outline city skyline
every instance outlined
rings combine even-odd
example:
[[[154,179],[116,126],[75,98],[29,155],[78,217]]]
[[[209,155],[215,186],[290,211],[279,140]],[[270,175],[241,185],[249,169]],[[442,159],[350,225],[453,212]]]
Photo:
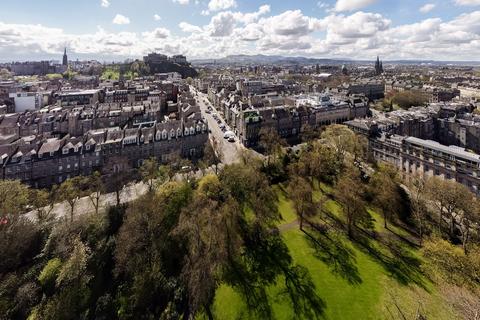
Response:
[[[27,0],[21,4],[12,2],[5,3],[0,14],[0,61],[39,59],[52,59],[62,55],[64,47],[68,47],[70,56],[82,59],[117,60],[140,57],[148,52],[159,51],[168,54],[186,54],[190,59],[207,58],[217,58],[233,54],[271,54],[325,58],[367,59],[379,55],[387,59],[478,60],[476,54],[480,48],[480,0],[406,1],[391,3],[385,0],[323,1],[305,1],[301,3],[290,1],[279,3],[264,1],[218,0],[205,1],[193,0],[133,1],[125,0],[92,0],[79,3],[67,3],[56,0],[38,2]]]

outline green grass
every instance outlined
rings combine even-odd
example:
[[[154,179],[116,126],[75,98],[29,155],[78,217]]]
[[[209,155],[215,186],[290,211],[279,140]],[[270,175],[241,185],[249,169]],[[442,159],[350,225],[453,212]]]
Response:
[[[287,194],[281,186],[275,186],[274,189],[276,191],[278,199],[278,205],[279,211],[282,217],[282,222],[281,220],[280,224],[287,224],[297,220],[297,216],[294,210],[292,202],[287,198]]]
[[[399,319],[400,315],[395,307],[394,303],[400,306],[409,319],[413,319],[418,308],[427,315],[429,319],[455,319],[456,317],[437,292],[435,286],[422,276],[415,266],[404,262],[383,244],[370,238],[367,245],[370,251],[364,246],[352,242],[342,233],[332,232],[333,241],[324,241],[325,247],[315,250],[313,243],[296,227],[283,231],[282,236],[289,249],[295,263],[307,267],[315,284],[317,293],[326,304],[325,319]],[[230,287],[223,285],[217,291],[213,309],[216,319],[256,319],[255,315],[250,315],[241,297]],[[269,298],[273,308],[275,319],[293,319],[294,315],[289,302],[280,294],[283,289],[283,281],[279,279],[276,285],[268,288]],[[292,204],[284,190],[277,186],[275,187],[279,200],[279,209],[283,219],[282,224],[287,224],[297,219]],[[417,250],[405,244],[400,244],[400,253],[405,256],[406,261],[420,261]],[[323,209],[342,219],[341,206],[333,200],[327,200]],[[369,209],[374,220],[374,227],[376,232],[389,232],[384,229],[382,216],[373,209]],[[329,259],[326,251],[333,253],[340,259]],[[407,232],[393,225],[391,229],[398,233]],[[344,264],[346,268],[338,270],[339,263]],[[375,252],[384,257],[385,261],[375,256]],[[328,192],[322,185],[323,192]],[[344,249],[339,252],[337,248]]]

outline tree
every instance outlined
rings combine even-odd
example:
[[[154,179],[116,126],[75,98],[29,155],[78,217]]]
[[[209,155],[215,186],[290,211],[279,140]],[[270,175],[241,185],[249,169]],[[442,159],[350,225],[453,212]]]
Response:
[[[445,180],[437,177],[433,177],[428,180],[428,186],[427,187],[429,198],[439,210],[438,223],[438,227],[440,232],[444,219],[448,220],[449,224],[448,233],[451,239],[455,239],[455,228],[457,225],[458,217],[466,210],[468,210],[472,203],[474,197],[468,188],[463,185],[456,182],[457,181]]]
[[[34,189],[30,190],[30,198],[29,202],[33,207],[36,213],[38,221],[42,224],[46,222],[50,221],[52,212],[54,208],[56,196],[56,187],[53,187],[52,191],[50,192],[40,189]]]
[[[328,145],[334,148],[336,155],[338,163],[343,163],[345,156],[349,153],[356,157],[359,151],[365,148],[359,148],[360,141],[353,131],[343,125],[339,125],[335,124],[335,125],[328,126],[321,136],[322,140]]]
[[[232,198],[226,201],[219,201],[222,197],[222,188],[217,176],[208,175],[199,182],[199,187],[188,207],[183,210],[176,230],[176,234],[187,240],[187,249],[186,262],[182,270],[182,277],[185,281],[188,290],[189,304],[192,314],[196,314],[199,310],[204,309],[209,319],[214,319],[210,307],[213,303],[216,290],[222,279],[222,272],[228,263],[229,255],[240,250],[241,240],[238,233],[237,216],[240,212]]]
[[[74,212],[75,206],[80,198],[86,194],[86,180],[83,176],[79,176],[69,179],[68,179],[61,184],[57,191],[58,195],[60,201],[65,201],[69,205],[70,209],[70,222],[73,222],[74,216]]]
[[[218,169],[219,165],[221,162],[222,155],[220,149],[219,147],[218,149],[218,143],[217,141],[214,137],[212,143],[208,143],[206,144],[204,149],[202,163],[203,161],[203,168],[205,169],[209,167],[209,166],[213,166],[215,171],[215,174],[218,174]]]
[[[344,214],[346,219],[346,225],[349,238],[354,238],[354,228],[356,227],[358,222],[370,218],[365,208],[365,203],[363,199],[363,195],[364,189],[362,181],[359,179],[360,174],[356,168],[350,166],[340,177],[335,188],[335,199],[342,205]]]
[[[316,130],[311,126],[307,123],[302,126],[301,133],[301,138],[302,142],[306,143],[310,143],[316,139],[320,137],[320,132],[317,130]]]
[[[156,179],[160,177],[160,174],[159,165],[155,157],[152,157],[152,158],[145,160],[143,164],[140,169],[140,173],[142,178],[142,181],[146,183],[149,189],[149,193],[154,191],[155,183]]]
[[[380,164],[378,168],[372,177],[370,186],[371,192],[374,196],[374,202],[381,210],[384,217],[384,226],[387,230],[388,228],[387,220],[391,220],[396,211],[400,208],[402,200],[399,193],[398,178],[398,173],[396,168],[388,164]]]
[[[391,101],[399,106],[403,109],[407,109],[413,106],[421,106],[425,105],[428,101],[428,99],[426,95],[420,91],[406,90],[407,91],[399,92],[395,93],[391,99]]]
[[[0,79],[6,80],[11,78],[12,77],[12,73],[7,70],[8,69],[2,68],[0,70]]]
[[[472,232],[475,231],[478,233],[480,224],[480,204],[478,199],[473,198],[470,205],[463,210],[458,217],[458,224],[460,232],[462,242],[462,246],[465,254],[468,254],[468,246],[471,236]]]
[[[418,175],[411,177],[408,181],[410,203],[412,211],[413,216],[416,221],[419,236],[420,240],[420,245],[423,245],[423,241],[426,225],[426,220],[428,213],[426,202],[426,185],[427,181],[424,175]]]
[[[115,250],[115,274],[124,279],[124,288],[119,292],[120,297],[122,313],[129,315],[129,318],[158,318],[168,308],[172,312],[178,310],[179,314],[172,318],[181,318],[182,311],[181,306],[185,307],[184,295],[184,288],[181,283],[180,274],[184,262],[184,244],[175,240],[172,234],[183,208],[191,203],[192,189],[188,183],[168,182],[161,187],[157,192],[146,194],[129,205],[122,225],[118,233]]]
[[[313,198],[313,190],[311,186],[305,179],[301,177],[296,176],[291,179],[288,188],[288,193],[292,201],[293,201],[295,210],[299,219],[300,230],[304,232],[303,226],[304,220],[308,217],[315,215],[316,211],[316,207]]]
[[[26,211],[29,203],[29,188],[17,180],[0,180],[0,218],[9,216],[11,217],[18,216]]]
[[[132,169],[129,163],[128,158],[121,156],[110,157],[108,162],[105,165],[102,170],[102,176],[107,193],[108,192],[114,192],[116,196],[116,207],[120,206],[121,200],[121,194],[127,184],[137,179],[138,177],[138,173],[136,170]]]
[[[131,182],[134,178],[138,176],[135,171],[129,170],[125,170],[111,175],[103,176],[104,185],[106,186],[107,190],[110,190],[115,193],[116,204],[117,208],[121,203],[121,194],[127,184]]]
[[[102,180],[102,178],[99,172],[95,172],[87,178],[88,192],[88,197],[95,209],[95,213],[98,214],[99,210],[101,195],[104,193],[105,189],[104,184]]]
[[[260,131],[260,137],[259,144],[262,149],[266,151],[267,157],[267,164],[270,164],[270,157],[272,156],[275,158],[282,152],[282,147],[286,146],[286,141],[280,137],[276,129],[271,127],[263,127]]]

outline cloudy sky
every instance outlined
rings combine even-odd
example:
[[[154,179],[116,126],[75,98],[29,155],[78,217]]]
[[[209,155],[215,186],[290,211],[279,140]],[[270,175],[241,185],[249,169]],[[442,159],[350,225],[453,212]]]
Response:
[[[480,0],[405,0],[399,1],[385,0],[219,0],[33,0],[12,1],[2,0],[0,6],[0,61],[35,59],[60,59],[64,46],[68,47],[70,58],[93,58],[102,60],[120,60],[126,58],[137,58],[152,50],[169,54],[185,54],[189,58],[217,58],[232,54],[274,54],[332,58],[373,59],[377,54],[387,59],[479,60],[480,46]]]

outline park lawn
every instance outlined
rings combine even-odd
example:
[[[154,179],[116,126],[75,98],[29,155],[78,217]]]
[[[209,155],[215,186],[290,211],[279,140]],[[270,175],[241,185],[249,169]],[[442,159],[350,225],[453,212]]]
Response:
[[[332,272],[328,264],[315,257],[314,250],[308,243],[303,233],[296,228],[283,233],[283,237],[296,264],[300,264],[308,269],[316,286],[318,294],[326,304],[325,313],[325,319],[383,319],[388,318],[388,313],[397,311],[392,306],[392,296],[396,297],[396,301],[404,310],[405,314],[414,315],[418,307],[427,314],[429,319],[447,320],[456,318],[453,312],[446,304],[431,284],[427,285],[427,291],[414,284],[403,285],[391,278],[383,266],[375,260],[345,240],[346,244],[354,254],[360,283],[351,284],[347,280]],[[214,311],[216,319],[258,319],[248,313],[246,306],[241,297],[230,287],[223,285],[218,289],[214,305]],[[289,302],[280,295],[283,286],[282,279],[279,279],[276,285],[268,289],[270,298],[274,311],[275,319],[293,319],[293,313]]]
[[[351,255],[350,261],[354,267],[355,281],[348,281],[346,276],[340,276],[338,272],[334,272],[335,263],[328,262],[316,256],[315,250],[301,231],[296,227],[285,229],[282,233],[285,242],[289,249],[295,264],[301,265],[307,268],[317,289],[317,294],[325,303],[325,319],[390,319],[393,312],[395,320],[400,317],[393,304],[394,300],[402,309],[404,313],[413,317],[419,309],[427,315],[429,319],[447,320],[457,318],[450,307],[445,303],[433,284],[426,279],[417,271],[410,272],[408,264],[398,268],[395,265],[395,256],[379,242],[372,240],[370,244],[373,249],[394,261],[387,264],[375,258],[359,245],[353,243],[343,235],[338,235],[335,239],[343,247],[348,249]],[[255,315],[249,314],[243,299],[230,286],[222,285],[217,291],[213,309],[216,319],[257,319]],[[268,288],[269,298],[273,308],[275,319],[293,319],[294,315],[289,301],[281,294],[284,288],[283,279],[279,278],[276,284]],[[275,186],[279,201],[279,210],[282,216],[281,225],[291,223],[297,219],[292,204],[284,190],[280,186]],[[342,220],[341,206],[333,200],[328,200],[324,205],[324,209]],[[374,227],[376,231],[385,231],[380,215],[373,210],[369,209],[374,219]],[[418,251],[404,243],[403,248],[407,257],[414,259],[420,259]],[[402,276],[411,277],[411,282],[402,281]],[[406,232],[400,228],[396,227],[395,231]]]
[[[293,207],[293,203],[287,198],[287,195],[285,191],[282,186],[277,185],[273,187],[275,192],[276,192],[278,200],[278,208],[282,218],[280,222],[280,225],[284,224],[288,224],[293,222],[297,220],[297,216]]]

